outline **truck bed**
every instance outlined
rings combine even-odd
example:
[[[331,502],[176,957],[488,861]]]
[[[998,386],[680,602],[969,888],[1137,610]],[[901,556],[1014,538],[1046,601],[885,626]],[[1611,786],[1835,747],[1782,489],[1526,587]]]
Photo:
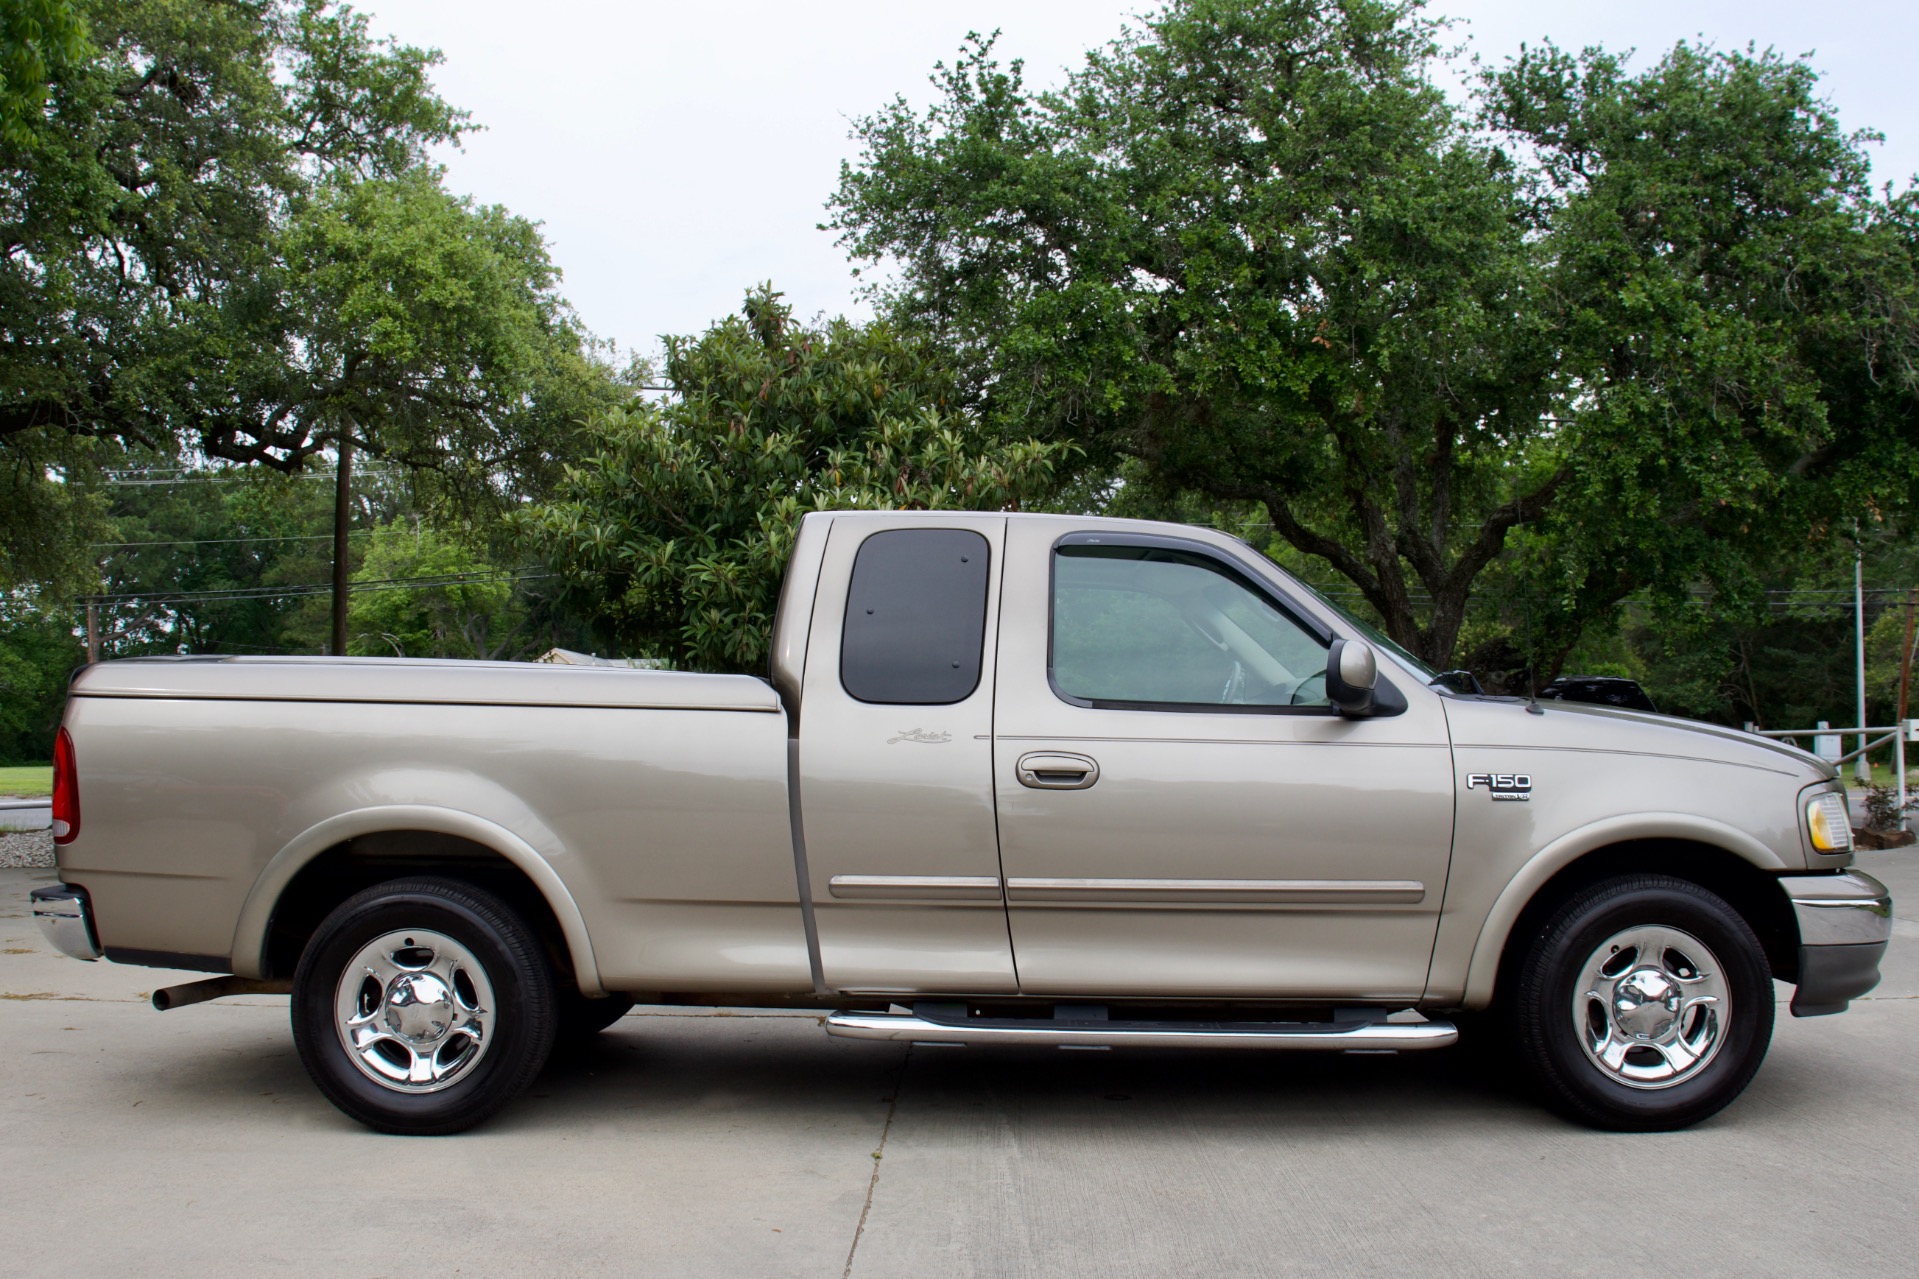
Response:
[[[592,954],[582,985],[620,990],[803,990],[810,987],[787,808],[786,717],[772,688],[751,677],[512,664],[385,659],[197,658],[120,661],[87,668],[75,682],[67,721],[85,778],[81,835],[63,850],[63,874],[92,894],[100,938],[110,957],[264,976],[272,903],[316,852],[336,860],[363,855],[500,856],[525,873],[556,914],[572,949]]]
[[[72,686],[75,696],[294,701],[389,702],[421,704],[644,708],[773,712],[780,710],[777,696],[767,683],[753,677],[520,663],[381,658],[231,657],[162,657],[115,661],[84,668]]]

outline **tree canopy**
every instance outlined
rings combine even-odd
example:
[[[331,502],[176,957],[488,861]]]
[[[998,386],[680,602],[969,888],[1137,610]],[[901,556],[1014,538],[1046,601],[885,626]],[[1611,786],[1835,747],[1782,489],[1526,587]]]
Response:
[[[1479,117],[1450,104],[1437,86],[1437,30],[1415,4],[1382,0],[1178,0],[1088,59],[1058,91],[1036,92],[980,38],[934,76],[937,100],[923,112],[900,100],[855,124],[862,156],[843,169],[830,220],[855,256],[898,268],[882,299],[895,317],[958,352],[962,397],[987,418],[1081,444],[1096,477],[1129,473],[1156,491],[1259,512],[1281,540],[1350,579],[1394,638],[1441,667],[1455,664],[1473,593],[1504,567],[1524,526],[1546,674],[1585,627],[1635,590],[1741,589],[1753,559],[1826,534],[1841,515],[1902,506],[1912,491],[1911,204],[1866,191],[1857,139],[1842,133],[1805,67],[1773,57],[1681,47],[1638,76],[1607,55],[1528,51],[1488,80]]]
[[[0,0],[0,138],[17,141],[29,135],[44,110],[51,78],[83,57],[87,50],[86,27],[74,0]]]
[[[1649,590],[1672,611],[1701,605],[1720,613],[1763,606],[1762,581],[1838,537],[1909,520],[1919,483],[1919,211],[1913,191],[1880,197],[1869,188],[1862,135],[1845,133],[1807,66],[1769,54],[1722,52],[1681,44],[1638,75],[1602,50],[1571,56],[1549,45],[1524,52],[1486,80],[1486,120],[1529,156],[1527,193],[1537,211],[1546,316],[1558,350],[1563,426],[1551,457],[1566,490],[1547,516],[1536,559],[1545,635],[1563,651],[1583,625],[1634,591]]]
[[[325,0],[80,0],[92,41],[89,56],[51,70],[43,111],[0,141],[0,469],[8,505],[0,523],[0,580],[41,580],[71,568],[59,555],[97,505],[62,481],[133,447],[152,455],[225,460],[295,472],[346,441],[448,479],[447,492],[477,498],[555,472],[574,421],[615,397],[611,377],[557,292],[557,275],[532,224],[447,194],[426,162],[428,146],[460,137],[466,118],[435,94],[427,75],[438,55],[369,36],[365,17]]]
[[[562,577],[566,601],[629,654],[666,657],[697,670],[755,670],[765,666],[779,582],[801,518],[808,510],[930,508],[996,509],[1016,506],[1048,490],[1065,449],[1061,445],[986,436],[955,404],[953,378],[934,350],[883,322],[864,327],[836,319],[818,327],[800,324],[770,285],[749,293],[741,311],[698,336],[668,339],[664,374],[670,391],[663,402],[640,400],[603,415],[590,426],[591,455],[568,470],[553,500],[519,516],[519,527]]]

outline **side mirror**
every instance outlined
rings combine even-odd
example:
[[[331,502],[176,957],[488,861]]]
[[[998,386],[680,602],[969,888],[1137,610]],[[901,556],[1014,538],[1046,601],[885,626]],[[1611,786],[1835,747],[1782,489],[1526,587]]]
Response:
[[[1374,708],[1374,698],[1378,675],[1377,657],[1369,646],[1357,640],[1334,640],[1328,653],[1326,684],[1328,698],[1344,716],[1361,716],[1369,714]]]

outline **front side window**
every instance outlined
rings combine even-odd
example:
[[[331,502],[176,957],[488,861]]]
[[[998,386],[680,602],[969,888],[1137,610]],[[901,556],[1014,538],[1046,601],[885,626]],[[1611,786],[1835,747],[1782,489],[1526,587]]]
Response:
[[[971,531],[947,529],[904,529],[876,532],[862,543],[854,559],[843,629],[840,681],[853,698],[868,703],[935,705],[959,703],[971,695],[980,681],[987,599],[989,547],[984,537]]]
[[[1162,547],[1064,544],[1054,548],[1051,671],[1055,688],[1069,700],[1091,705],[1154,706],[1206,709],[1215,707],[1331,709],[1325,690],[1326,645],[1230,566],[1203,554]]]

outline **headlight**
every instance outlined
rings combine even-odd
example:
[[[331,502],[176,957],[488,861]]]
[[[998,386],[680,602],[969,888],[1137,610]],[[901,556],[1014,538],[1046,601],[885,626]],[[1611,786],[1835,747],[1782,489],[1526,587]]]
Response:
[[[1821,852],[1838,853],[1851,851],[1853,844],[1845,795],[1837,792],[1825,792],[1810,799],[1805,807],[1807,828],[1814,848]]]

